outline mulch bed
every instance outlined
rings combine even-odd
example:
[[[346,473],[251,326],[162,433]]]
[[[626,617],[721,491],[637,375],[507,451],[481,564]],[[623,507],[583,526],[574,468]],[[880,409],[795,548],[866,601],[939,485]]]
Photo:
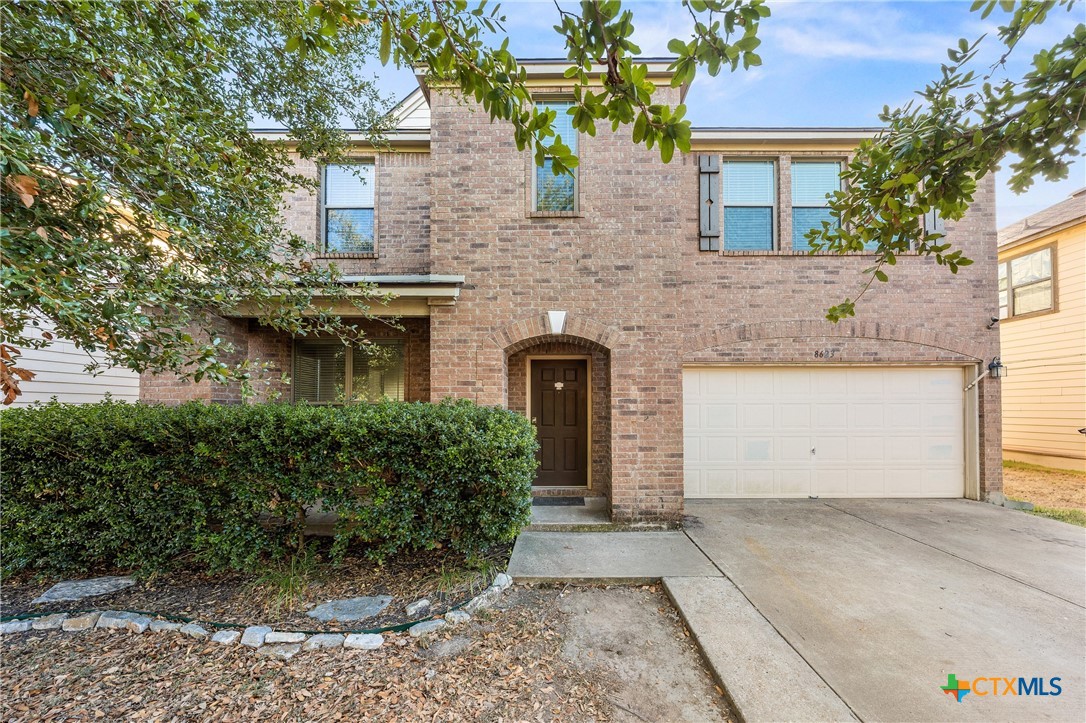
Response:
[[[439,550],[397,555],[380,566],[359,556],[350,557],[337,567],[324,561],[317,565],[291,608],[284,605],[271,584],[261,582],[261,574],[226,573],[215,575],[184,569],[140,579],[136,585],[113,594],[76,601],[31,605],[32,600],[62,578],[36,579],[27,573],[8,577],[0,586],[0,613],[4,616],[83,609],[107,609],[141,611],[241,626],[264,624],[283,630],[332,631],[383,627],[410,622],[403,606],[422,598],[431,600],[433,615],[465,602],[490,584],[495,573],[505,571],[511,547],[505,546],[492,549],[469,564],[461,554]],[[305,615],[305,611],[328,600],[387,594],[394,599],[379,616],[355,623],[323,623]],[[126,571],[103,570],[74,577],[122,574]]]
[[[411,721],[608,720],[615,711],[605,697],[610,684],[605,675],[578,669],[562,657],[563,616],[556,607],[557,591],[514,588],[493,614],[482,612],[466,628],[446,631],[420,642],[404,634],[389,635],[383,648],[371,651],[318,650],[305,652],[286,662],[262,658],[245,648],[223,646],[169,634],[134,635],[100,630],[83,633],[37,632],[9,636],[3,640],[1,718],[8,721],[100,720],[200,720],[231,721],[360,720]]]

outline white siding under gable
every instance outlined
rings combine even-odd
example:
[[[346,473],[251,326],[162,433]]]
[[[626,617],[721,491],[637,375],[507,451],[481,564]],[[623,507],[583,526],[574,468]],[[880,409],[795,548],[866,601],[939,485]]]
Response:
[[[429,130],[431,123],[430,108],[421,89],[417,89],[401,102],[397,108],[393,111],[397,120],[396,125],[397,129],[408,130]]]
[[[36,373],[34,379],[20,384],[22,393],[11,406],[28,406],[35,402],[47,402],[54,396],[62,403],[91,403],[103,400],[108,392],[114,399],[135,402],[139,397],[139,375],[130,370],[120,368],[106,369],[94,377],[83,369],[91,360],[87,353],[78,349],[69,341],[58,339],[47,347],[36,350],[24,349],[17,365]]]

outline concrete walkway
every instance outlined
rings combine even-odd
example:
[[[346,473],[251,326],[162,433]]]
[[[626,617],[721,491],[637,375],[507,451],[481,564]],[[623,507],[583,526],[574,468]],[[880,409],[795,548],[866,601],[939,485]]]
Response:
[[[743,720],[848,720],[939,721],[962,720],[1086,720],[1086,529],[966,500],[744,500],[740,501],[688,501],[686,533],[524,533],[518,541],[509,567],[514,579],[608,581],[661,579]],[[962,682],[983,678],[1043,678],[1050,693],[1050,678],[1060,678],[1060,696],[991,694],[991,683],[980,684],[959,703],[941,690],[950,674]]]
[[[521,534],[516,541],[507,571],[518,582],[646,583],[655,582],[666,576],[689,577],[722,577],[721,573],[683,532],[549,532],[529,531]]]

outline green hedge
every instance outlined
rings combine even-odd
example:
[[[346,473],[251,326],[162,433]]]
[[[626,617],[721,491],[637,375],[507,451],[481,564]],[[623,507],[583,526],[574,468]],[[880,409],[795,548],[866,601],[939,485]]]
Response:
[[[5,571],[32,569],[59,573],[103,566],[152,570],[166,568],[182,555],[213,569],[255,569],[261,562],[291,554],[302,542],[299,513],[313,503],[339,515],[333,553],[340,557],[352,542],[365,543],[367,554],[378,559],[402,549],[426,549],[442,544],[466,552],[513,539],[529,519],[536,444],[531,424],[519,414],[466,402],[365,404],[342,407],[293,406],[282,404],[223,406],[192,403],[177,407],[107,402],[84,406],[56,404],[0,412],[2,490],[0,547]]]

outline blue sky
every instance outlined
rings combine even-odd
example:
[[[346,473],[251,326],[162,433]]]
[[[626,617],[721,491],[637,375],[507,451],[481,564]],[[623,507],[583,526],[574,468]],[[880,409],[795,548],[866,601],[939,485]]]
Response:
[[[772,15],[762,23],[761,67],[711,78],[701,72],[687,97],[688,116],[696,126],[875,126],[883,105],[902,105],[928,82],[938,76],[940,64],[947,61],[946,50],[962,37],[972,39],[989,32],[993,52],[996,48],[995,30],[1005,16],[998,10],[983,22],[978,13],[969,12],[971,0],[885,2],[877,0],[770,0]],[[552,1],[508,0],[502,3],[511,50],[520,57],[566,57],[562,38],[552,30],[558,14]],[[676,1],[624,3],[635,11],[635,40],[646,56],[668,56],[666,45],[671,37],[689,38],[689,17]],[[1005,187],[1005,172],[998,175],[997,223],[1001,227],[1062,200],[1086,183],[1084,164],[1079,160],[1067,180],[1055,183],[1038,182],[1027,194],[1015,195]],[[1079,8],[1073,13],[1057,12],[1019,46],[1003,74],[1018,78],[1035,51],[1064,37],[1083,18]],[[416,86],[409,71],[378,70],[382,88],[401,98]]]

